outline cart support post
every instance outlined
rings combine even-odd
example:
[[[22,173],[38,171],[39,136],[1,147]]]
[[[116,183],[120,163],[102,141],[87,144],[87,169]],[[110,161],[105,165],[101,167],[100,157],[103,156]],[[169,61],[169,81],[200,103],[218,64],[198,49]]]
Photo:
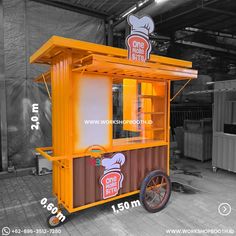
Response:
[[[183,90],[192,79],[189,79],[178,91],[170,100],[171,103]]]

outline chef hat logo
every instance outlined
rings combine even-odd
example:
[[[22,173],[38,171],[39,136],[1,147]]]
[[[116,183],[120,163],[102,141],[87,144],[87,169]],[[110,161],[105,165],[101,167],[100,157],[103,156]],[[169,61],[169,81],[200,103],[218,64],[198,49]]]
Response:
[[[143,36],[148,37],[148,35],[154,31],[154,23],[152,19],[148,16],[144,16],[140,18],[137,17],[133,15],[129,15],[127,21],[128,19],[128,22],[131,27],[131,34],[138,34]]]
[[[102,159],[102,163],[101,163],[105,168],[104,174],[105,173],[111,170],[116,169],[120,169],[121,167],[124,163],[125,162],[125,158],[124,154],[120,153],[115,154],[112,158],[104,158]]]

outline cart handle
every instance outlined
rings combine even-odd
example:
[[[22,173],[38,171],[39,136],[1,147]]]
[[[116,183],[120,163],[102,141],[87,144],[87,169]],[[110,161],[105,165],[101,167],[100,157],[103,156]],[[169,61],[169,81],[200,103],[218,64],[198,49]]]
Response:
[[[107,151],[103,146],[96,144],[94,145],[92,145],[87,148],[86,148],[85,152],[85,156],[89,155],[90,156],[94,158],[101,158],[103,154],[107,152]],[[96,152],[94,153],[91,151],[90,150],[94,149],[92,148],[96,148],[100,150],[100,152]]]
[[[50,161],[55,161],[62,160],[68,158],[65,156],[52,156],[50,155],[46,152],[44,151],[53,151],[53,147],[42,147],[40,148],[36,148],[37,153],[38,152],[44,157]]]

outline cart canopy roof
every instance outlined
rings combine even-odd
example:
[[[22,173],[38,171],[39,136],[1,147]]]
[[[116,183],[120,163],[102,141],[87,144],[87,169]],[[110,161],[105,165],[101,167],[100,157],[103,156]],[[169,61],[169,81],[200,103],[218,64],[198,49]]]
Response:
[[[53,36],[39,49],[30,57],[30,63],[51,64],[54,57],[62,53],[71,53],[73,56],[72,66],[72,71],[77,72],[87,71],[87,72],[104,74],[109,75],[119,80],[121,77],[145,80],[149,79],[156,80],[176,80],[193,79],[197,78],[197,70],[192,70],[192,62],[181,60],[161,56],[153,55],[150,56],[150,60],[144,63],[142,62],[132,61],[127,59],[128,52],[124,49],[117,48],[71,39],[57,36]],[[49,83],[50,79],[50,72],[47,72],[44,77]],[[43,81],[43,77],[41,76],[35,80],[39,82]]]

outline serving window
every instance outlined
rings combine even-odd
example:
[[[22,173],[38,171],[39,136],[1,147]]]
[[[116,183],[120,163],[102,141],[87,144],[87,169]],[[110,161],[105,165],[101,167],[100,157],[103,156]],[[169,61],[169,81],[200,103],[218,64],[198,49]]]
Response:
[[[167,141],[166,133],[167,123],[167,106],[168,84],[166,81],[138,80],[134,79],[124,78],[120,84],[113,84],[113,145],[117,145],[137,143],[144,143],[160,141]]]

